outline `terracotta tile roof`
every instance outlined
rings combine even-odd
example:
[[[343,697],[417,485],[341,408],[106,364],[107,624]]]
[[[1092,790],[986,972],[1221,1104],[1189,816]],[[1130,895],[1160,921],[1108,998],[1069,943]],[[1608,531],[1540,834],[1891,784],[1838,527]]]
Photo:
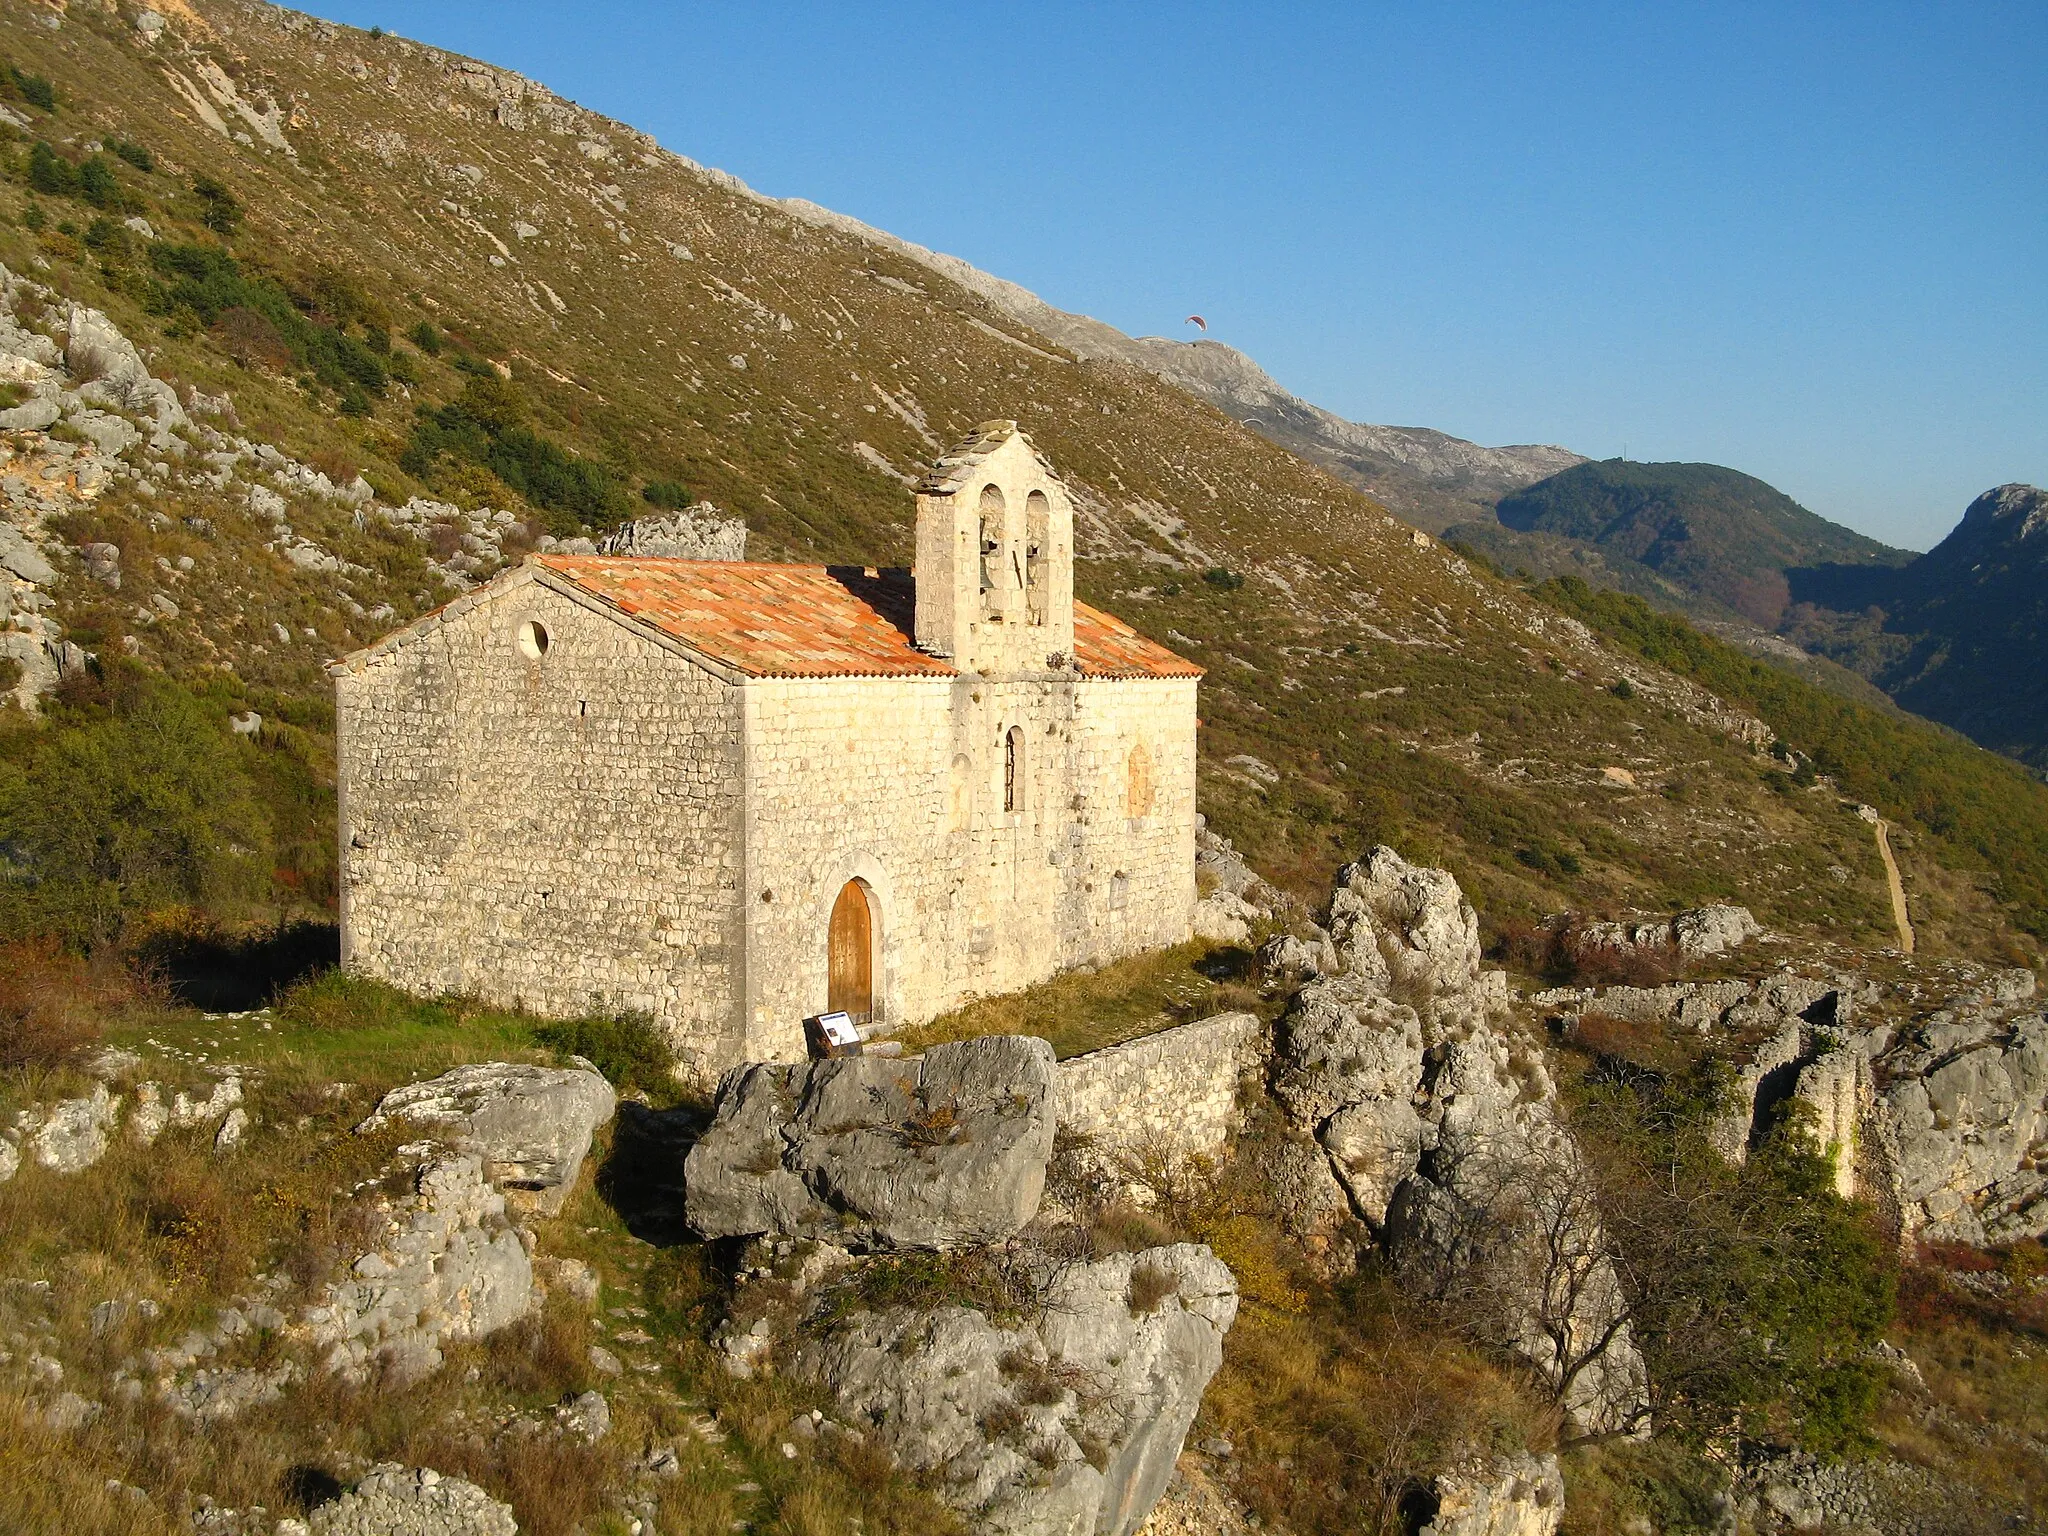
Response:
[[[954,676],[957,670],[947,661],[920,651],[912,645],[915,588],[908,571],[745,562],[704,562],[675,559],[544,555],[533,560],[591,594],[750,676]],[[1084,677],[1199,677],[1201,670],[1112,617],[1075,603],[1076,654]]]
[[[1074,639],[1076,656],[1084,676],[1103,677],[1168,677],[1199,678],[1205,669],[1143,636],[1121,620],[1076,601],[1074,605]]]

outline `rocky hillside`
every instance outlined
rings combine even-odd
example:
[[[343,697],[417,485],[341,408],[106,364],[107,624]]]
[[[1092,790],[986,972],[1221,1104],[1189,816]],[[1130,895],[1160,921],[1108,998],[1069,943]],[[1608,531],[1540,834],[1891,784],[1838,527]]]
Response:
[[[1281,882],[1312,893],[1345,850],[1378,839],[1431,849],[1501,918],[1573,906],[1682,906],[1727,896],[1786,928],[1885,933],[1889,903],[1866,828],[1820,785],[1779,794],[1790,770],[1759,755],[1777,729],[1628,657],[1147,369],[1080,358],[899,249],[771,201],[512,75],[393,38],[345,31],[268,8],[220,4],[137,26],[138,12],[0,15],[0,47],[53,90],[54,111],[18,100],[0,255],[14,275],[21,429],[8,518],[36,553],[15,563],[12,625],[24,675],[128,655],[202,690],[202,713],[265,723],[226,748],[269,811],[270,887],[220,875],[221,900],[242,913],[331,898],[323,665],[549,539],[594,538],[639,512],[704,501],[746,522],[756,556],[901,563],[909,557],[908,477],[944,443],[994,415],[1019,417],[1067,475],[1081,505],[1080,592],[1206,665],[1202,791],[1207,812]],[[1929,838],[1906,855],[1930,924],[1988,946],[1975,854]],[[5,747],[53,809],[66,771],[36,732]],[[124,731],[119,700],[81,682],[66,728]],[[56,884],[11,889],[15,902],[53,902]]]
[[[1128,363],[1180,386],[1262,435],[1365,492],[1412,524],[1434,533],[1489,510],[1502,496],[1583,460],[1564,448],[1529,445],[1488,448],[1428,428],[1384,426],[1348,421],[1285,390],[1250,357],[1223,343],[1129,336],[1102,321],[1056,308],[1019,285],[798,198],[781,205],[803,216],[903,253],[976,294],[1017,322],[1057,342],[1079,358]]]
[[[1870,679],[1909,709],[1953,727],[1985,745],[2039,766],[2048,765],[2048,670],[2037,663],[2048,654],[2048,492],[2016,484],[1997,487],[1974,500],[1955,529],[1934,549],[1896,570],[1833,565],[1793,575],[1793,597],[1800,606],[1788,616],[1785,633]]]

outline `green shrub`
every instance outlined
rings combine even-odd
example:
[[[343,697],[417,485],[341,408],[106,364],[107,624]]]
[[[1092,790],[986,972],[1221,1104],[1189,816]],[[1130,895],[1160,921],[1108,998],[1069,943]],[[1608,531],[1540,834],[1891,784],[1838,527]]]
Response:
[[[145,174],[155,171],[155,162],[152,153],[144,146],[135,142],[111,138],[105,142],[107,150]]]
[[[24,71],[9,65],[0,77],[9,88],[5,93],[37,107],[44,112],[54,113],[57,109],[57,99],[53,84],[47,77]]]
[[[76,168],[61,156],[46,142],[39,140],[31,147],[27,170],[27,180],[31,188],[46,195],[69,196],[78,190],[78,173]]]
[[[442,349],[442,338],[434,326],[429,322],[422,320],[415,325],[409,333],[409,338],[420,351],[432,356],[439,356]]]
[[[207,229],[224,238],[233,236],[243,218],[240,203],[225,185],[209,175],[199,174],[193,178],[192,191],[199,204],[199,220]]]
[[[1735,1435],[1794,1441],[1815,1454],[1837,1456],[1865,1448],[1882,1394],[1882,1367],[1869,1353],[1892,1320],[1898,1255],[1868,1210],[1836,1195],[1832,1161],[1815,1151],[1809,1127],[1794,1110],[1780,1117],[1740,1168],[1731,1167],[1711,1142],[1710,1129],[1727,1104],[1731,1069],[1712,1055],[1680,1067],[1655,1057],[1631,1060],[1627,1040],[1615,1031],[1575,1092],[1574,1124],[1598,1174],[1602,1207],[1632,1305],[1631,1326],[1648,1362],[1658,1429],[1697,1445]]]
[[[0,741],[0,934],[57,933],[75,945],[113,940],[136,915],[187,903],[236,912],[262,900],[270,889],[271,824],[227,731],[188,692],[131,662],[112,666],[103,686],[74,688],[54,703],[48,723]]]
[[[690,504],[691,499],[687,488],[677,482],[666,480],[650,481],[640,492],[644,500],[655,506],[673,510],[685,508]]]
[[[312,306],[316,301],[311,293],[296,296],[272,278],[247,276],[228,251],[212,246],[163,242],[151,247],[149,259],[156,275],[146,303],[156,314],[188,314],[202,326],[226,325],[233,335],[260,353],[258,342],[246,340],[259,329],[236,317],[239,310],[261,318],[300,368],[306,369],[319,384],[346,397],[351,389],[370,397],[383,393],[388,375],[378,355],[363,342],[304,314],[299,299]]]
[[[306,1029],[327,1032],[370,1029],[395,1030],[411,1027],[452,1028],[458,1021],[454,1012],[442,1003],[419,999],[387,983],[333,967],[287,989],[276,1003],[276,1011],[284,1021]]]
[[[1245,580],[1242,574],[1225,568],[1217,567],[1204,572],[1203,579],[1206,583],[1221,590],[1232,591],[1242,588]]]
[[[559,533],[573,533],[578,525],[610,526],[624,520],[630,510],[625,491],[611,470],[560,447],[525,425],[526,405],[517,387],[487,368],[470,379],[459,400],[439,407],[420,407],[400,467],[417,478],[428,479],[443,455],[486,467],[531,504],[559,515],[550,524]]]
[[[92,206],[109,211],[118,211],[124,208],[126,200],[112,166],[112,162],[103,154],[94,154],[80,164],[77,174],[79,195]]]
[[[534,1028],[535,1041],[562,1056],[580,1056],[588,1060],[621,1092],[639,1091],[654,1096],[667,1096],[675,1091],[673,1048],[665,1033],[645,1014],[623,1014],[544,1023]]]

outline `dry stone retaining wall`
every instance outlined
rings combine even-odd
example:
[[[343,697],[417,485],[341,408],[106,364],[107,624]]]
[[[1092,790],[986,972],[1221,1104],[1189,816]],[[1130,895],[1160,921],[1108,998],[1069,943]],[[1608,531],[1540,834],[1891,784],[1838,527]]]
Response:
[[[1062,1061],[1057,1067],[1057,1121],[1061,1130],[1088,1136],[1092,1154],[1136,1156],[1213,1156],[1221,1152],[1240,1125],[1238,1086],[1243,1075],[1260,1067],[1268,1050],[1266,1028],[1252,1013],[1228,1013]]]

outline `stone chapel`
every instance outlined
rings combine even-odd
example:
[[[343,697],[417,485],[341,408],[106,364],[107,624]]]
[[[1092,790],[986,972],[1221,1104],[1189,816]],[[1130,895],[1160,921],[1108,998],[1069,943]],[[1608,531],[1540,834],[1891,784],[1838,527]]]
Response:
[[[337,694],[343,964],[421,994],[463,994],[558,1016],[617,1009],[650,1013],[698,1069],[803,1056],[803,1018],[839,1008],[874,1026],[919,1023],[972,997],[1022,988],[1073,966],[1187,940],[1195,902],[1196,666],[1073,598],[1073,505],[1053,468],[1012,421],[990,422],[940,459],[917,488],[915,571],[543,553],[332,667]]]

